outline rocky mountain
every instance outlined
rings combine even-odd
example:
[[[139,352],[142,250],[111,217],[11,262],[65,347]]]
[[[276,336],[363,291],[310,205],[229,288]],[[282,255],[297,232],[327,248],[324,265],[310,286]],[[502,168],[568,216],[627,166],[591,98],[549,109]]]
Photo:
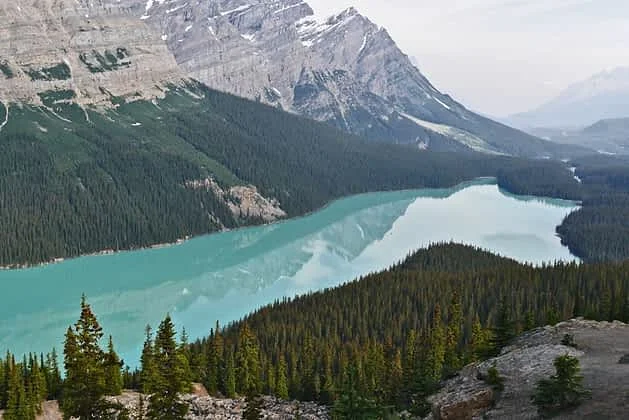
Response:
[[[536,410],[530,399],[537,381],[554,374],[553,362],[556,357],[566,354],[579,358],[585,387],[593,394],[578,407],[557,417],[565,419],[604,419],[621,418],[625,416],[625,408],[629,402],[629,363],[629,325],[619,322],[598,322],[577,318],[528,332],[518,338],[497,357],[483,362],[467,366],[455,377],[446,382],[440,392],[430,398],[433,409],[429,419],[529,419],[538,418]],[[487,376],[487,370],[494,365],[504,380],[504,391],[498,392],[480,378]],[[565,345],[565,334],[572,336],[575,346]]]
[[[213,88],[276,106],[288,111],[326,122],[370,139],[412,144],[434,150],[472,150],[498,154],[502,153],[537,157],[565,155],[571,148],[554,145],[500,124],[473,113],[447,95],[441,93],[428,81],[398,47],[385,29],[378,26],[352,8],[328,18],[318,18],[306,1],[295,0],[121,0],[119,4],[158,31],[170,49],[183,72]]]
[[[507,122],[522,129],[543,128],[579,129],[593,124],[600,120],[607,119],[613,119],[629,117],[629,67],[620,67],[613,70],[604,71],[570,86],[557,97],[535,109],[531,111],[514,115],[508,118]]]
[[[565,129],[541,128],[531,129],[531,133],[545,139],[559,143],[581,145],[596,150],[600,153],[605,154],[629,154],[629,118],[620,118],[601,120],[589,126],[582,129],[573,130]]]
[[[41,105],[58,101],[71,101],[84,105],[97,105],[110,102],[112,97],[125,98],[151,98],[164,95],[160,86],[182,79],[184,75],[180,72],[176,62],[166,46],[152,30],[143,23],[129,15],[119,2],[107,0],[16,0],[0,4],[0,32],[2,40],[0,47],[0,100],[5,104],[13,102],[25,102]]]

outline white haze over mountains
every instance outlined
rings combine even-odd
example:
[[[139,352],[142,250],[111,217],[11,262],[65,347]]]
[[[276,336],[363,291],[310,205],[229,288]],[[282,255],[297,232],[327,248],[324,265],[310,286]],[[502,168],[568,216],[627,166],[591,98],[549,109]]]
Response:
[[[316,14],[330,15],[352,5],[374,22],[387,28],[395,40],[408,55],[416,57],[420,70],[441,90],[451,94],[473,109],[485,114],[503,116],[530,110],[557,96],[568,86],[604,70],[629,65],[629,0],[447,0],[340,0],[308,0]]]

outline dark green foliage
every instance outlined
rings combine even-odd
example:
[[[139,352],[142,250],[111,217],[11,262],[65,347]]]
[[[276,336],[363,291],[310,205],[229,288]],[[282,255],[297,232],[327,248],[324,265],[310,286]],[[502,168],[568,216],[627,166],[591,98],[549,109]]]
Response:
[[[565,334],[561,341],[561,344],[567,346],[574,347],[572,348],[577,348],[577,345],[572,334]]]
[[[115,367],[107,364],[118,360],[113,349],[113,344],[110,339],[109,353],[105,353],[100,346],[100,341],[103,335],[102,329],[84,295],[81,302],[81,315],[75,325],[69,327],[66,333],[64,347],[64,364],[66,376],[64,381],[61,408],[65,419],[74,417],[84,420],[106,418],[117,408],[103,398],[109,391],[115,391],[115,382],[121,378],[115,378],[115,373],[120,374],[120,365],[117,366],[117,371],[108,368]]]
[[[162,322],[159,327],[154,341],[152,355],[155,365],[156,372],[148,411],[146,418],[156,420],[182,420],[188,411],[188,405],[180,400],[180,394],[190,389],[190,378],[185,376],[188,372],[188,361],[175,341],[176,331],[169,315]]]
[[[71,77],[71,71],[67,64],[63,63],[60,63],[56,65],[51,67],[36,69],[25,69],[26,74],[28,74],[32,81],[46,81],[65,80],[69,80]]]
[[[14,77],[14,73],[9,64],[6,60],[0,60],[0,70],[1,71],[5,78],[10,79]]]
[[[504,379],[499,373],[497,369],[495,364],[487,369],[487,374],[481,378],[483,380],[489,385],[496,391],[501,392],[504,388]]]
[[[242,415],[243,420],[257,420],[262,419],[262,415],[261,411],[262,407],[262,401],[259,395],[253,392],[247,394],[245,401],[246,405]]]
[[[542,379],[537,383],[534,394],[532,398],[533,403],[538,407],[539,414],[543,417],[552,417],[564,410],[578,406],[586,395],[590,393],[583,388],[583,378],[580,374],[579,360],[575,357],[564,355],[556,358],[554,362],[556,373],[548,379]]]
[[[573,163],[577,168],[576,173],[582,179],[583,199],[582,208],[566,217],[562,224],[557,228],[557,232],[561,235],[563,243],[569,247],[572,253],[590,262],[611,261],[618,261],[629,259],[629,158],[623,157],[605,157],[597,156],[590,158],[583,158]]]
[[[225,354],[230,358],[246,322],[247,330],[254,331],[259,345],[261,387],[268,390],[269,365],[276,368],[275,382],[276,393],[284,398],[311,399],[318,394],[317,401],[332,404],[342,397],[346,370],[351,362],[358,371],[356,386],[361,396],[381,407],[411,408],[419,414],[430,408],[424,399],[437,389],[441,380],[452,374],[455,365],[485,358],[509,342],[523,324],[532,329],[545,324],[546,316],[535,317],[530,314],[545,314],[553,307],[560,319],[571,319],[576,298],[589,318],[600,319],[601,311],[616,317],[621,315],[629,292],[628,263],[595,265],[567,263],[535,268],[463,245],[441,244],[415,253],[402,262],[381,273],[370,275],[344,286],[274,303],[220,332]],[[191,348],[193,355],[209,352],[212,339],[195,342]],[[611,290],[608,305],[601,306],[605,290]],[[234,362],[236,371],[242,372],[241,357]]]
[[[114,348],[112,337],[110,335],[107,350],[104,357],[105,379],[106,395],[121,395],[123,384],[121,371],[122,363]]]
[[[114,52],[106,49],[102,54],[96,50],[92,50],[91,52],[81,53],[79,56],[80,61],[93,73],[99,73],[117,70],[121,68],[125,68],[130,66],[129,55],[128,51],[124,48],[120,47]]]
[[[374,401],[369,399],[365,394],[361,388],[358,368],[353,360],[347,367],[345,373],[339,399],[335,403],[333,410],[333,418],[341,420],[362,420],[379,419],[381,412]]]

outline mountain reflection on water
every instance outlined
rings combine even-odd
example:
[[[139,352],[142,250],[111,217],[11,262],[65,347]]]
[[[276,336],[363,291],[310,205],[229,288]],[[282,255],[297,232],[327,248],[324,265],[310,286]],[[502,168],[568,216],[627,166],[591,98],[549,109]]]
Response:
[[[507,195],[485,179],[450,189],[421,190],[365,194],[340,200],[309,216],[271,225],[248,228],[195,238],[181,245],[100,256],[89,256],[41,267],[0,272],[2,295],[0,299],[0,350],[9,348],[18,354],[30,351],[47,351],[53,346],[60,347],[65,328],[77,319],[80,295],[86,293],[107,334],[112,334],[121,355],[132,365],[137,362],[146,324],[156,325],[169,311],[179,326],[185,326],[190,338],[206,335],[217,320],[224,323],[238,319],[261,306],[281,298],[337,285],[368,273],[388,267],[415,249],[433,242],[454,240],[474,244],[523,261],[538,262],[575,259],[554,234],[555,226],[577,206],[571,202]]]

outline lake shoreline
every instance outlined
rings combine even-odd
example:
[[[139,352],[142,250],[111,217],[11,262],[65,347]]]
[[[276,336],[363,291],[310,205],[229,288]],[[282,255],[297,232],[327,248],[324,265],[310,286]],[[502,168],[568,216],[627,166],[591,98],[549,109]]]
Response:
[[[260,224],[255,224],[239,226],[234,228],[224,228],[219,230],[198,235],[190,235],[183,238],[179,238],[171,242],[158,243],[150,245],[118,249],[105,249],[94,252],[65,257],[57,257],[50,260],[37,263],[12,264],[8,265],[0,266],[0,271],[6,271],[32,269],[40,268],[50,265],[59,264],[67,261],[81,258],[90,257],[113,255],[120,253],[147,250],[162,249],[181,245],[192,239],[229,232],[236,232],[240,230],[252,228],[258,226],[270,226],[302,219],[324,210],[336,203],[342,200],[373,194],[386,193],[401,193],[424,190],[445,190],[449,189],[460,190],[476,185],[498,185],[499,189],[507,192],[515,196],[531,200],[540,199],[551,199],[560,202],[570,203],[579,205],[578,202],[564,199],[531,195],[524,195],[513,193],[506,189],[500,186],[496,177],[487,176],[489,177],[478,177],[471,180],[466,180],[452,186],[446,187],[427,187],[407,189],[376,191],[372,191],[344,196],[331,200],[320,207],[298,216],[280,219],[271,222]]]

